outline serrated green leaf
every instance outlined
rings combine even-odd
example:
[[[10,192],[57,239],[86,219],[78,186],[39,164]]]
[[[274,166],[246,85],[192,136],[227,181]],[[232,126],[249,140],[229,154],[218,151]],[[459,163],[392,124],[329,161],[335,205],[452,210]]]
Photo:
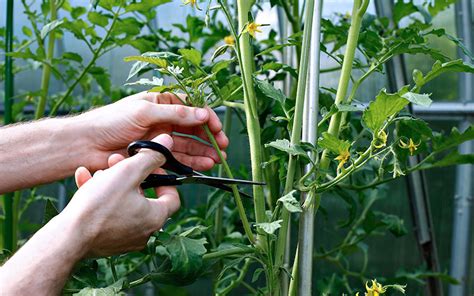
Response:
[[[93,24],[101,27],[105,27],[108,25],[109,19],[107,16],[101,13],[94,11],[90,11],[87,16],[88,20]]]
[[[287,153],[293,156],[302,156],[307,157],[307,153],[299,146],[293,145],[286,139],[279,139],[272,142],[265,144],[265,147],[272,147],[276,149]]]
[[[257,79],[254,79],[256,83],[258,88],[268,97],[278,101],[283,107],[287,98],[286,97],[281,90],[277,89],[271,84],[269,82]]]
[[[401,111],[409,102],[409,101],[398,94],[388,94],[384,89],[377,96],[375,100],[370,103],[368,107],[363,113],[362,119],[365,124],[368,128],[374,132],[378,131],[389,118],[394,115]]]
[[[229,66],[233,61],[231,60],[222,60],[214,64],[211,71],[215,74],[219,72],[224,69],[228,68]]]
[[[412,103],[418,105],[428,107],[431,105],[432,101],[429,94],[421,94],[410,92],[408,92],[402,95],[402,97],[406,99]]]
[[[256,226],[257,227],[261,229],[268,234],[272,234],[278,229],[281,227],[281,222],[284,220],[276,220],[278,221],[259,223],[255,224]]]
[[[206,238],[194,239],[178,235],[179,236],[173,236],[167,240],[164,241],[163,244],[169,254],[172,265],[171,271],[181,274],[184,277],[189,275],[198,273],[202,265],[202,257],[206,252],[205,244],[207,243]]]
[[[123,287],[124,280],[119,280],[118,282],[114,283],[114,284],[104,288],[96,288],[88,287],[83,289],[78,292],[73,294],[73,295],[78,296],[123,296],[127,295],[123,292],[120,291]]]
[[[75,19],[76,19],[87,12],[86,8],[81,6],[77,6],[79,7],[74,7],[71,12],[71,16]]]
[[[455,165],[468,164],[473,164],[474,162],[474,154],[461,154],[456,150],[454,150],[446,156],[432,164],[433,167],[443,167]]]
[[[294,213],[297,212],[302,212],[302,209],[300,204],[296,198],[295,197],[296,190],[292,190],[287,194],[278,199],[278,202],[281,202],[286,209],[290,212]]]
[[[47,24],[41,29],[40,34],[41,39],[43,39],[52,31],[57,28],[62,24],[65,22],[62,20],[55,20]]]
[[[348,151],[350,147],[350,142],[346,140],[344,141],[333,135],[328,133],[329,132],[324,132],[323,134],[322,132],[322,137],[318,139],[318,146],[324,149],[326,149],[336,154],[340,154],[341,152]]]
[[[145,56],[141,55],[143,56],[133,56],[125,57],[124,60],[126,62],[134,61],[138,61],[156,65],[157,66],[161,68],[166,68],[167,64],[166,60],[156,57]]]
[[[407,139],[412,138],[415,142],[419,142],[423,138],[432,138],[432,131],[426,122],[420,119],[411,118],[407,118],[400,121],[397,127],[397,135],[400,137],[406,137]]]
[[[180,49],[179,52],[182,56],[185,59],[189,61],[194,65],[200,66],[202,60],[202,56],[200,52],[195,49],[191,48],[192,49]]]
[[[435,16],[442,11],[443,11],[448,8],[451,4],[455,3],[458,0],[429,0],[427,4],[429,13],[434,17]]]
[[[83,61],[82,56],[76,53],[72,52],[66,52],[63,54],[63,58],[66,59],[78,62],[79,63],[81,63]]]
[[[474,73],[474,66],[463,62],[460,58],[459,60],[450,61],[445,63],[441,63],[440,61],[436,61],[433,65],[432,69],[422,78],[418,74],[415,82],[419,88],[430,81],[442,74],[448,72],[459,72]]]
[[[125,11],[127,12],[138,11],[144,13],[149,12],[149,11],[154,9],[158,6],[168,3],[172,2],[172,0],[143,0],[145,1],[130,3],[125,6]]]
[[[448,149],[453,148],[467,141],[474,140],[474,125],[470,125],[462,134],[455,126],[447,137],[440,134],[436,135],[433,140],[433,147],[434,151],[440,151]]]

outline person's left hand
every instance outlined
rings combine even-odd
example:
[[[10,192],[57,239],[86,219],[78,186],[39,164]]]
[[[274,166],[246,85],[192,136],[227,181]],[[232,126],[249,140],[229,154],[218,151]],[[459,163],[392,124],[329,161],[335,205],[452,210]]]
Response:
[[[202,139],[210,141],[202,128],[202,124],[208,124],[210,130],[214,135],[220,148],[225,149],[229,142],[227,137],[222,130],[222,124],[214,111],[209,108],[197,108],[184,106],[181,101],[172,94],[168,93],[163,94],[142,92],[123,99],[113,104],[87,112],[77,117],[82,128],[87,130],[87,137],[92,144],[92,152],[88,163],[84,164],[91,170],[103,169],[107,167],[106,158],[113,153],[119,153],[126,156],[126,146],[136,140],[149,140],[160,134],[166,133],[172,135],[174,143],[173,154],[178,160],[192,167],[196,170],[208,170],[220,161],[216,151],[211,147],[190,138],[173,135],[173,131],[196,136]]]

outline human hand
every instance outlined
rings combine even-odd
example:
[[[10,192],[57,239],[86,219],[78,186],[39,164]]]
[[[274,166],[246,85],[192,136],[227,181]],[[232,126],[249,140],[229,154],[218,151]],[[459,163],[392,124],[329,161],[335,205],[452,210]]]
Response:
[[[160,187],[156,189],[157,199],[151,199],[145,198],[142,191],[139,187],[141,182],[151,173],[157,170],[165,161],[164,156],[157,152],[143,148],[138,154],[126,159],[120,154],[113,154],[108,159],[109,168],[105,170],[96,172],[93,177],[87,168],[81,167],[76,170],[75,178],[79,189],[61,215],[73,220],[72,224],[79,225],[86,256],[105,256],[143,249],[152,233],[160,229],[168,218],[180,208],[179,196],[175,187]],[[168,134],[163,134],[152,140],[159,143],[170,149],[173,147],[173,140]]]
[[[130,142],[137,140],[149,140],[160,134],[177,132],[196,136],[205,140],[209,140],[202,127],[203,124],[208,124],[209,128],[215,137],[220,148],[225,149],[229,142],[222,130],[222,124],[214,111],[209,108],[198,108],[183,106],[181,101],[172,94],[168,93],[160,94],[143,92],[125,98],[113,104],[96,109],[78,116],[77,119],[86,130],[87,136],[92,145],[92,149],[87,167],[93,171],[107,167],[105,160],[112,153],[119,153],[126,156],[125,149]],[[196,170],[210,170],[219,160],[217,153],[213,148],[194,140],[184,137],[172,135],[174,143],[173,154],[178,160],[192,167]]]

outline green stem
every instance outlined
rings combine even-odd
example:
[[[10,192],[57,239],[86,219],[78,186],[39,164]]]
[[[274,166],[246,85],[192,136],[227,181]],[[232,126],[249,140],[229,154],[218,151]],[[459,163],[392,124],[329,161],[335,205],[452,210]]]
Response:
[[[47,49],[46,58],[47,63],[43,63],[43,68],[41,82],[41,93],[40,97],[35,113],[35,119],[39,119],[44,116],[44,113],[48,94],[51,75],[51,71],[53,60],[54,55],[55,33],[53,29],[49,34],[48,45]],[[50,22],[57,20],[57,14],[56,1],[50,0],[50,11],[51,15]]]
[[[300,143],[301,137],[304,103],[308,73],[309,56],[310,44],[310,40],[314,8],[314,0],[308,0],[305,16],[305,24],[303,38],[301,62],[299,72],[294,116],[291,135],[291,144],[295,145]],[[279,230],[275,254],[275,266],[282,266],[285,253],[286,243],[289,224],[289,212],[283,207],[281,211],[282,226]],[[288,193],[292,190],[296,171],[297,159],[295,156],[290,155],[288,164],[284,194]]]
[[[222,238],[222,232],[223,212],[224,204],[225,203],[221,202],[220,203],[217,210],[215,220],[215,231],[217,245],[221,242]],[[232,116],[232,110],[231,108],[227,108],[225,112],[224,119],[224,125],[223,130],[225,134],[230,135],[231,130]],[[218,171],[218,176],[222,178],[224,171],[223,165],[220,165]]]
[[[234,289],[242,282],[244,278],[247,273],[250,266],[251,260],[248,258],[244,260],[244,265],[238,270],[240,270],[239,275],[236,280],[232,280],[230,284],[218,294],[216,295],[226,295],[232,291]]]
[[[237,207],[244,229],[245,233],[246,233],[247,237],[252,244],[255,244],[255,239],[250,227],[240,195],[240,194],[236,185],[230,185],[232,189]],[[234,178],[230,168],[227,163],[212,133],[206,123],[203,127],[211,143],[218,154],[221,161],[221,164],[229,179],[230,178]]]
[[[254,70],[254,65],[249,34],[245,33],[239,37],[235,36],[236,40],[239,39],[238,44],[240,51],[240,58],[239,60],[242,73],[242,79],[244,83],[244,100],[247,123],[247,130],[249,138],[252,173],[253,180],[259,182],[263,182],[262,161],[262,150],[260,126],[257,109],[257,102],[253,83],[252,74]],[[266,221],[265,210],[265,200],[263,186],[253,186],[255,216],[257,223],[262,223]],[[241,31],[248,22],[248,15],[252,6],[255,1],[242,0],[238,0],[237,3],[239,31]],[[267,245],[265,235],[259,229],[257,240],[258,245],[263,248]]]
[[[362,22],[363,15],[364,15],[370,0],[356,0],[353,5],[351,26],[350,27],[342,68],[335,100],[336,105],[343,103],[346,97],[350,80],[353,64]],[[329,124],[328,133],[334,135],[338,136],[339,133],[342,114],[339,112],[332,116]],[[328,156],[328,151],[325,150],[321,159],[321,169],[327,169],[329,166],[330,160]]]
[[[119,12],[121,8],[120,6],[114,16],[113,20],[105,36],[97,49],[93,53],[93,57],[77,78],[69,87],[63,96],[55,103],[50,112],[50,116],[54,116],[57,112],[59,108],[69,96],[73,91],[78,84],[87,73],[91,67],[95,64],[96,60],[101,56],[101,53],[112,32],[118,19]]]
[[[203,260],[207,260],[218,259],[224,257],[235,255],[237,255],[250,254],[255,252],[254,248],[249,247],[247,248],[232,248],[214,252],[203,255]]]
[[[2,196],[3,202],[3,210],[5,219],[3,225],[3,249],[10,251],[14,251],[14,210],[13,193],[8,193]],[[12,106],[13,104],[12,98],[14,94],[13,60],[11,56],[5,54],[5,89],[4,106],[5,110],[4,115],[4,124],[7,125],[13,122]],[[5,35],[5,49],[6,53],[13,52],[13,10],[14,0],[7,0],[7,9],[6,13],[7,15]]]

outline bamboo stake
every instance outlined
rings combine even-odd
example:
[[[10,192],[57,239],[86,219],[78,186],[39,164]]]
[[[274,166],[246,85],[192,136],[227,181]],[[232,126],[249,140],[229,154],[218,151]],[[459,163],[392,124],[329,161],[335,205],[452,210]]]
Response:
[[[316,146],[317,138],[317,121],[319,106],[320,46],[321,24],[321,17],[323,0],[316,0],[313,17],[313,22],[311,39],[309,73],[307,98],[305,102],[305,107],[303,119],[303,128],[302,141],[311,143]],[[302,194],[301,201],[303,204],[308,199],[310,202],[307,207],[303,207],[303,211],[300,217],[299,238],[297,258],[304,259],[298,264],[295,263],[297,267],[297,273],[294,279],[296,283],[298,295],[312,295],[312,278],[313,262],[312,258],[314,239],[314,218],[318,205],[315,201],[314,194],[310,192],[309,194]],[[309,163],[305,168],[305,173],[307,173],[312,169]],[[315,161],[316,155],[309,156]],[[295,261],[299,260],[295,258]]]
[[[305,15],[305,26],[303,34],[301,61],[297,87],[297,93],[291,138],[291,145],[299,144],[301,140],[301,130],[303,118],[303,111],[308,71],[310,39],[310,35],[312,27],[314,4],[314,0],[308,0]],[[282,221],[277,240],[275,254],[275,266],[282,266],[285,253],[289,224],[289,213],[283,206],[281,213],[281,217]],[[296,169],[297,159],[293,156],[289,156],[288,171],[286,180],[284,194],[288,193],[293,189],[293,185]],[[286,294],[288,288],[284,285],[282,285],[282,291]],[[285,284],[284,278],[282,278],[282,283]],[[286,278],[286,274],[281,276]]]

